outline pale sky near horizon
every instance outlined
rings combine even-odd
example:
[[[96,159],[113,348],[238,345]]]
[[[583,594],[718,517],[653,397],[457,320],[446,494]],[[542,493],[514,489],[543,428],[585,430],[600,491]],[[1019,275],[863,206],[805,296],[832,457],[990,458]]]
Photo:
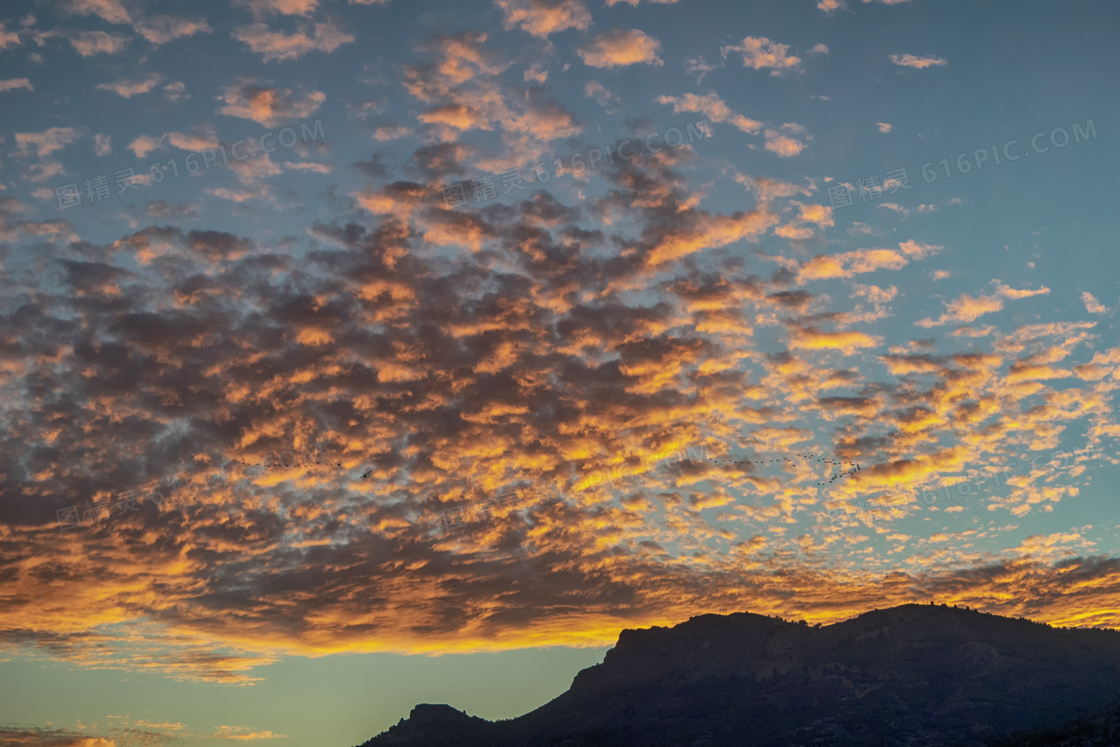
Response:
[[[0,742],[61,747],[230,744],[355,745],[393,724],[419,702],[444,702],[486,718],[509,718],[547,702],[603,655],[622,629],[676,623],[698,613],[748,611],[828,624],[871,608],[929,599],[1066,625],[1120,626],[1118,246],[1116,195],[1120,6],[1101,0],[1069,5],[951,0],[471,0],[453,5],[426,0],[13,0],[0,14]]]

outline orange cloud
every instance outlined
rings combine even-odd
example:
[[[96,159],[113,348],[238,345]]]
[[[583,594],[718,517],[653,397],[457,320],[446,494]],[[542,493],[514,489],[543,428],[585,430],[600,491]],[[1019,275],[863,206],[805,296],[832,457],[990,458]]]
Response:
[[[658,40],[639,30],[615,30],[600,34],[586,45],[577,49],[579,55],[588,66],[600,68],[622,67],[635,64],[651,64],[657,66],[664,64],[658,55],[660,44]]]
[[[704,249],[720,247],[741,240],[756,241],[768,229],[777,223],[777,216],[762,209],[749,212],[710,216],[706,213],[692,212],[685,215],[696,218],[688,228],[669,229],[650,250],[646,261],[651,266],[657,266]]]
[[[331,23],[319,23],[301,26],[295,33],[289,34],[270,30],[265,23],[256,23],[235,29],[233,37],[247,46],[255,53],[260,54],[265,62],[273,62],[296,59],[313,51],[331,53],[343,45],[353,42],[356,37]]]
[[[226,104],[220,109],[221,114],[255,121],[266,127],[273,127],[287,120],[307,117],[314,113],[326,99],[325,93],[318,91],[302,94],[295,94],[289,89],[280,89],[256,85],[249,81],[244,80],[227,86],[218,99]]]
[[[798,155],[808,146],[804,141],[772,129],[765,130],[765,145],[766,149],[782,157],[790,157]]]
[[[796,330],[790,346],[797,349],[828,349],[852,352],[859,349],[875,347],[880,344],[881,338],[871,336],[861,332],[852,331],[840,332],[824,332],[809,328]]]
[[[933,56],[917,56],[910,54],[901,54],[903,55],[892,54],[890,57],[891,62],[896,65],[918,69],[924,69],[929,67],[942,66],[948,65],[946,59]]]
[[[1081,299],[1089,313],[1098,314],[1103,314],[1108,312],[1108,307],[1101,304],[1090,292],[1086,291],[1081,294]]]
[[[788,54],[789,46],[774,42],[765,37],[751,37],[747,36],[738,44],[721,47],[721,55],[725,58],[732,52],[741,54],[744,66],[758,70],[766,68],[772,69],[771,75],[779,75],[786,71],[798,71],[801,64],[801,58]]]
[[[919,326],[929,328],[952,322],[971,322],[984,315],[1002,310],[1004,298],[1019,299],[1049,294],[1050,289],[1044,286],[1035,290],[1026,289],[1022,290],[1012,288],[995,280],[996,293],[992,295],[982,295],[975,298],[966,293],[946,304],[946,311],[936,320],[926,318],[915,322]]]
[[[761,122],[753,120],[732,111],[722,99],[713,92],[705,95],[687,94],[678,97],[660,96],[656,99],[656,103],[672,105],[674,113],[688,112],[704,114],[707,118],[713,121],[731,124],[744,132],[755,134],[761,130],[763,126]]]
[[[580,0],[560,0],[556,3],[545,0],[496,0],[496,4],[503,10],[505,29],[511,29],[518,26],[532,35],[545,38],[551,34],[569,29],[586,30],[591,24],[591,16]]]

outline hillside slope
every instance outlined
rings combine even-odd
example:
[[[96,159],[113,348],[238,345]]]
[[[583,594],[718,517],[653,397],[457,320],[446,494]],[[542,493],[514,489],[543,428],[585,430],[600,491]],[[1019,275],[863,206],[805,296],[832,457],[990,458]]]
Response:
[[[491,722],[468,716],[446,705],[418,705],[406,719],[361,747],[437,745],[461,746],[704,745],[984,745],[1006,740],[1022,744],[1030,731],[1032,744],[1077,746],[1108,732],[1108,708],[1120,700],[1120,632],[1104,630],[1062,630],[1037,623],[942,606],[904,605],[818,628],[747,613],[699,616],[671,628],[624,630],[602,663],[579,672],[568,691],[534,711],[509,721]]]

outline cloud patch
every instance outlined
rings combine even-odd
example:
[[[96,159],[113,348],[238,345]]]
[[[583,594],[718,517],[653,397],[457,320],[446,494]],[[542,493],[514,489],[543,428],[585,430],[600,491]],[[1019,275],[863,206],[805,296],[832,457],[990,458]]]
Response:
[[[314,113],[326,99],[326,95],[320,91],[312,91],[304,93],[294,93],[289,89],[280,89],[258,84],[250,80],[240,80],[228,86],[218,98],[225,104],[219,110],[220,114],[254,121],[266,127],[272,127],[289,120],[305,118]]]
[[[518,27],[530,34],[541,38],[570,29],[585,30],[591,26],[591,17],[581,0],[496,0],[496,5],[503,11],[504,23],[506,30]]]
[[[256,23],[235,29],[233,37],[248,46],[251,51],[260,55],[265,62],[276,62],[297,59],[313,51],[319,51],[329,54],[346,44],[352,43],[355,39],[354,35],[346,32],[332,23],[318,23],[302,26],[295,32],[290,34],[271,30],[265,23]]]
[[[636,30],[613,30],[598,35],[588,44],[576,50],[586,65],[598,68],[607,68],[622,67],[637,64],[647,64],[659,66],[664,64],[658,55],[660,41],[642,31]]]
[[[123,79],[115,82],[98,84],[95,89],[110,91],[124,98],[129,98],[133,96],[147,93],[151,91],[162,82],[163,76],[157,73],[151,73],[143,77],[131,79]]]
[[[757,134],[764,127],[763,123],[734,112],[728,106],[714,91],[703,95],[694,94],[690,93],[675,97],[663,95],[656,98],[656,103],[672,106],[674,113],[686,112],[703,114],[709,119],[715,122],[731,124],[740,130],[749,134]]]
[[[947,66],[948,60],[944,58],[933,56],[918,56],[911,54],[891,54],[890,61],[895,65],[917,69],[924,69],[932,67]]]
[[[25,89],[30,91],[34,90],[33,86],[28,78],[20,78],[14,79],[0,80],[0,93],[14,90]]]
[[[738,44],[721,47],[721,54],[725,59],[729,54],[736,53],[741,56],[743,66],[752,68],[756,70],[771,69],[771,75],[779,76],[787,72],[795,72],[800,71],[802,61],[799,57],[789,54],[789,45],[775,42],[765,37],[753,37],[747,36]]]

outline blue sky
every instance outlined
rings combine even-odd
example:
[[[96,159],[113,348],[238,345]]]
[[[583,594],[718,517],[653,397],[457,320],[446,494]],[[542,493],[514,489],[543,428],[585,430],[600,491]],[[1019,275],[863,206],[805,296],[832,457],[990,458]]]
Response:
[[[13,744],[97,747],[259,741],[293,745],[356,744],[395,723],[417,702],[445,702],[487,718],[507,718],[547,702],[629,628],[743,610],[829,624],[873,607],[930,599],[1065,625],[1118,625],[1120,570],[1116,512],[1120,286],[1113,184],[1117,161],[1115,6],[866,0],[736,3],[695,0],[501,0],[447,4],[393,0],[247,0],[208,4],[150,0],[9,1],[0,15],[0,381],[4,430],[0,492],[0,724]]]

